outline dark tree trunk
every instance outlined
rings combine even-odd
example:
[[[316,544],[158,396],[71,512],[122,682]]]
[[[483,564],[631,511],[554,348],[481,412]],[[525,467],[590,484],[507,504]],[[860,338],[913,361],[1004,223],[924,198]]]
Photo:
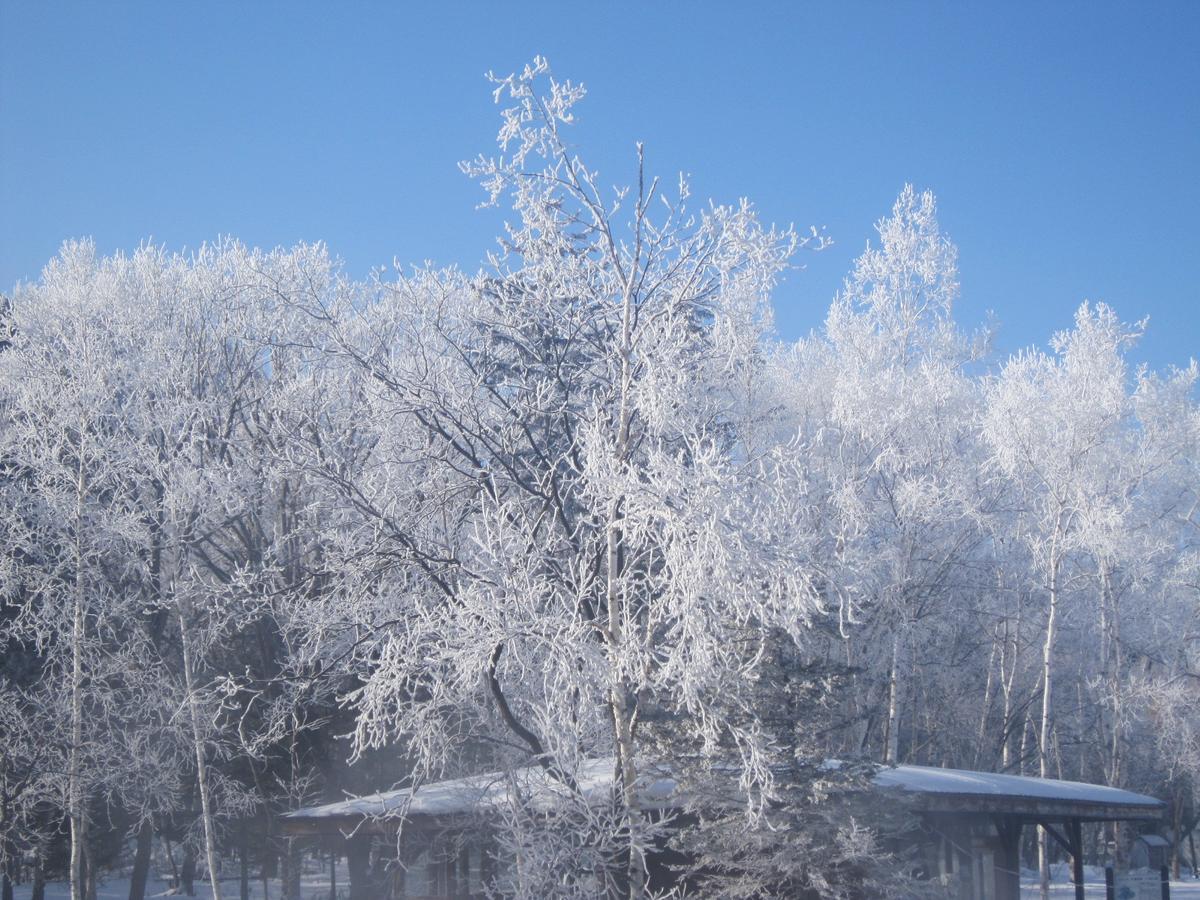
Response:
[[[181,882],[179,870],[175,859],[173,847],[169,838],[164,835],[163,839],[167,855],[170,863],[172,875],[172,888],[177,894],[181,887]]]
[[[195,888],[194,884],[196,871],[196,861],[195,850],[189,843],[184,842],[184,854],[180,876],[181,886],[184,892],[189,896],[195,896]]]
[[[17,873],[17,856],[15,842],[5,837],[3,847],[4,852],[0,854],[4,861],[0,869],[0,900],[14,900],[14,879]]]
[[[37,847],[34,865],[34,869],[32,883],[31,900],[45,900],[45,882],[44,859],[45,849],[43,844],[39,842]]]
[[[300,900],[301,870],[301,856],[297,840],[288,838],[283,859],[282,872],[282,900]]]
[[[1180,877],[1180,868],[1182,833],[1183,815],[1183,796],[1181,790],[1176,795],[1174,806],[1171,849],[1171,878],[1178,881]]]
[[[240,828],[240,839],[239,854],[240,870],[239,874],[240,900],[249,900],[249,842],[247,821],[243,819]]]
[[[153,828],[150,822],[147,820],[142,822],[138,832],[129,893],[129,900],[144,900],[146,887],[150,865],[153,837]]]
[[[370,838],[361,834],[350,838],[347,842],[347,852],[348,870],[350,885],[350,900],[372,900],[370,886]]]
[[[96,894],[97,882],[97,867],[91,849],[85,843],[83,857],[83,864],[85,875],[83,882],[85,900],[97,900]]]

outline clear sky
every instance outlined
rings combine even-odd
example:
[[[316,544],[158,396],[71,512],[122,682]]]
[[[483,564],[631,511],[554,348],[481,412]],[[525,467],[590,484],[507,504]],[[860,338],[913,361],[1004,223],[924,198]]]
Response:
[[[457,170],[456,162],[491,148],[498,120],[483,72],[514,70],[538,52],[549,57],[556,75],[588,84],[575,140],[612,183],[629,181],[635,139],[645,140],[649,167],[666,176],[689,171],[698,198],[753,199],[769,222],[824,225],[836,244],[790,276],[776,298],[778,329],[793,338],[817,326],[850,263],[906,181],[937,193],[942,226],[960,247],[963,324],[977,324],[994,309],[1003,350],[1046,341],[1083,299],[1107,301],[1127,319],[1151,316],[1150,331],[1135,356],[1158,367],[1200,355],[1200,2],[1152,3],[622,3],[108,2],[0,1],[0,290],[36,276],[64,238],[91,235],[105,253],[151,238],[173,249],[192,248],[223,233],[262,247],[323,239],[355,276],[390,261],[456,263],[474,271],[497,231],[496,215],[474,210],[483,194]]]

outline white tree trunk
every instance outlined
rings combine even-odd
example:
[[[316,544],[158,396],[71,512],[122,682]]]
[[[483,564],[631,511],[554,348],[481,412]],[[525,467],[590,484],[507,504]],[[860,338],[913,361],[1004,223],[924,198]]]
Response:
[[[994,630],[992,647],[988,662],[984,693],[980,717],[980,722],[974,756],[974,765],[977,769],[979,763],[981,750],[985,739],[992,700],[993,690],[993,672],[998,652],[999,636],[998,630]]]
[[[634,727],[635,710],[630,708],[634,690],[622,674],[612,685],[610,703],[613,720],[618,773],[629,830],[629,855],[626,873],[630,900],[643,897],[645,884],[645,862],[640,847],[640,817],[636,793],[637,767]],[[613,663],[622,672],[626,641],[630,638],[625,629],[625,618],[632,618],[621,582],[622,528],[620,524],[623,497],[616,497],[610,502],[606,543],[606,594],[608,618],[608,640]],[[620,390],[614,456],[619,466],[628,461],[632,412],[631,407],[634,292],[631,272],[627,277],[622,304],[622,329],[619,349],[620,367]]]
[[[1004,623],[1003,641],[1001,647],[1000,668],[1003,709],[1003,739],[1001,749],[1001,771],[1009,772],[1012,762],[1011,743],[1012,745],[1013,690],[1017,665],[1018,638],[1014,638],[1011,661],[1009,657],[1010,622],[1006,619]],[[1020,607],[1018,604],[1015,632],[1019,637],[1020,623]]]
[[[1049,597],[1049,605],[1043,649],[1043,698],[1038,752],[1040,777],[1045,778],[1049,777],[1049,760],[1050,728],[1052,708],[1053,660],[1059,598],[1059,573],[1060,563],[1058,553],[1060,534],[1057,528],[1051,546]],[[1038,827],[1038,848],[1041,896],[1044,900],[1049,898],[1049,870],[1047,833],[1043,827]]]
[[[86,584],[82,528],[86,486],[86,480],[81,461],[76,480],[77,502],[75,520],[75,562],[76,566],[73,605],[71,705],[71,741],[68,766],[68,812],[71,834],[69,882],[71,900],[84,900],[85,886],[82,879],[83,849],[86,836],[86,813],[84,806],[81,766],[83,731],[83,646],[86,622],[85,614]]]
[[[894,764],[898,763],[898,699],[899,635],[894,633],[893,638],[892,656],[889,680],[889,689],[887,731],[885,754],[885,763]]]
[[[195,689],[190,629],[188,621],[189,609],[185,600],[180,598],[178,608],[186,692],[190,715],[204,830],[206,855],[213,900],[222,900],[218,875],[218,866],[211,806],[199,705]]]

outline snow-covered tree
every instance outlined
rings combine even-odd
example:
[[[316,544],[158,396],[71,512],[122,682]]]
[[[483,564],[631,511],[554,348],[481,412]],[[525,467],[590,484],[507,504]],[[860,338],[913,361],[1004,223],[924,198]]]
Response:
[[[750,812],[763,809],[774,789],[766,735],[752,713],[755,677],[769,636],[803,643],[826,605],[792,525],[804,509],[793,479],[805,461],[794,445],[777,439],[756,393],[764,372],[770,289],[799,242],[793,233],[762,228],[748,203],[688,212],[686,183],[669,196],[644,171],[639,147],[636,187],[609,195],[563,135],[583,88],[549,78],[544,60],[516,75],[496,80],[496,98],[507,97],[498,157],[482,157],[464,167],[483,182],[493,202],[508,194],[517,214],[488,270],[475,277],[426,271],[392,282],[377,281],[359,309],[308,298],[310,312],[329,321],[332,352],[360,371],[364,426],[376,436],[371,458],[348,480],[336,456],[313,460],[313,471],[340,488],[366,523],[370,551],[353,562],[336,602],[368,608],[370,667],[357,694],[360,748],[398,739],[428,775],[476,740],[495,742],[512,763],[533,759],[570,789],[583,761],[613,756],[616,813],[596,838],[607,860],[605,893],[641,896],[648,848],[657,830],[638,805],[646,719],[670,717],[701,753],[734,747],[732,777],[746,795]]]
[[[138,361],[132,352],[144,335],[127,291],[132,274],[120,260],[98,260],[90,244],[70,244],[46,269],[39,287],[19,292],[14,299],[15,336],[0,360],[3,421],[1,453],[7,468],[4,490],[4,599],[12,609],[4,637],[36,649],[46,684],[67,701],[63,717],[46,741],[64,752],[61,781],[55,787],[72,828],[70,873],[73,900],[83,900],[87,829],[92,801],[115,789],[130,766],[122,761],[121,734],[139,712],[159,708],[158,679],[142,662],[149,656],[145,631],[137,626],[137,603],[146,534],[139,512],[140,484],[132,450],[140,438],[131,410],[139,395]],[[94,867],[87,866],[88,880],[94,880]]]
[[[822,361],[830,379],[820,431],[815,432],[814,454],[824,461],[831,493],[830,518],[841,536],[839,587],[864,619],[855,656],[862,662],[884,654],[886,710],[881,717],[883,761],[899,762],[902,699],[912,672],[940,660],[918,657],[921,646],[938,645],[927,632],[947,624],[948,604],[966,595],[967,555],[979,540],[977,506],[986,503],[977,475],[979,459],[974,429],[978,392],[965,369],[982,351],[982,344],[965,338],[951,316],[958,289],[955,249],[939,230],[933,196],[906,187],[898,197],[891,216],[877,224],[881,246],[865,250],[831,309],[824,329]],[[856,699],[865,704],[869,699],[863,689]]]
[[[1018,535],[1028,546],[1033,566],[1032,585],[1045,599],[1041,684],[1041,711],[1037,745],[1040,776],[1052,777],[1055,672],[1058,667],[1057,640],[1066,601],[1080,598],[1091,536],[1105,518],[1116,514],[1113,493],[1104,489],[1132,438],[1133,408],[1124,353],[1141,329],[1126,327],[1109,307],[1082,305],[1076,314],[1074,330],[1058,333],[1052,343],[1055,356],[1028,350],[1011,359],[990,387],[983,429],[992,449],[995,467],[1014,482],[1022,512],[1015,519]],[[1039,836],[1043,896],[1047,891],[1046,834],[1040,829]]]

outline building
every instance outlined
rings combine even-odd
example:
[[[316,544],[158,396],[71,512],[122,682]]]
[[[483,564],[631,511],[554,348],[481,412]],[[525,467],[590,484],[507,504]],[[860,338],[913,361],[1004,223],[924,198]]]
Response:
[[[1041,824],[1073,859],[1077,899],[1082,900],[1083,823],[1119,821],[1150,823],[1160,821],[1166,805],[1151,797],[1114,788],[1076,782],[938,768],[904,765],[879,769],[872,781],[879,804],[904,803],[920,821],[921,851],[927,874],[945,883],[963,900],[1019,900],[1020,847],[1023,830]],[[350,900],[429,898],[460,900],[478,895],[482,884],[494,874],[495,863],[479,813],[508,799],[515,773],[495,773],[423,785],[414,791],[405,789],[297,810],[281,818],[284,833],[318,839],[333,852],[346,854],[351,880]],[[371,861],[371,840],[380,834],[395,837],[397,824],[404,821],[404,872],[395,867],[388,874]],[[580,776],[580,789],[588,796],[600,796],[611,788],[614,767],[611,758],[591,762]],[[671,808],[676,785],[667,773],[649,776],[643,794],[646,808]],[[649,859],[651,883],[661,886],[672,876],[662,860]],[[537,769],[519,771],[518,776],[533,778],[535,803],[538,790],[553,790]]]

